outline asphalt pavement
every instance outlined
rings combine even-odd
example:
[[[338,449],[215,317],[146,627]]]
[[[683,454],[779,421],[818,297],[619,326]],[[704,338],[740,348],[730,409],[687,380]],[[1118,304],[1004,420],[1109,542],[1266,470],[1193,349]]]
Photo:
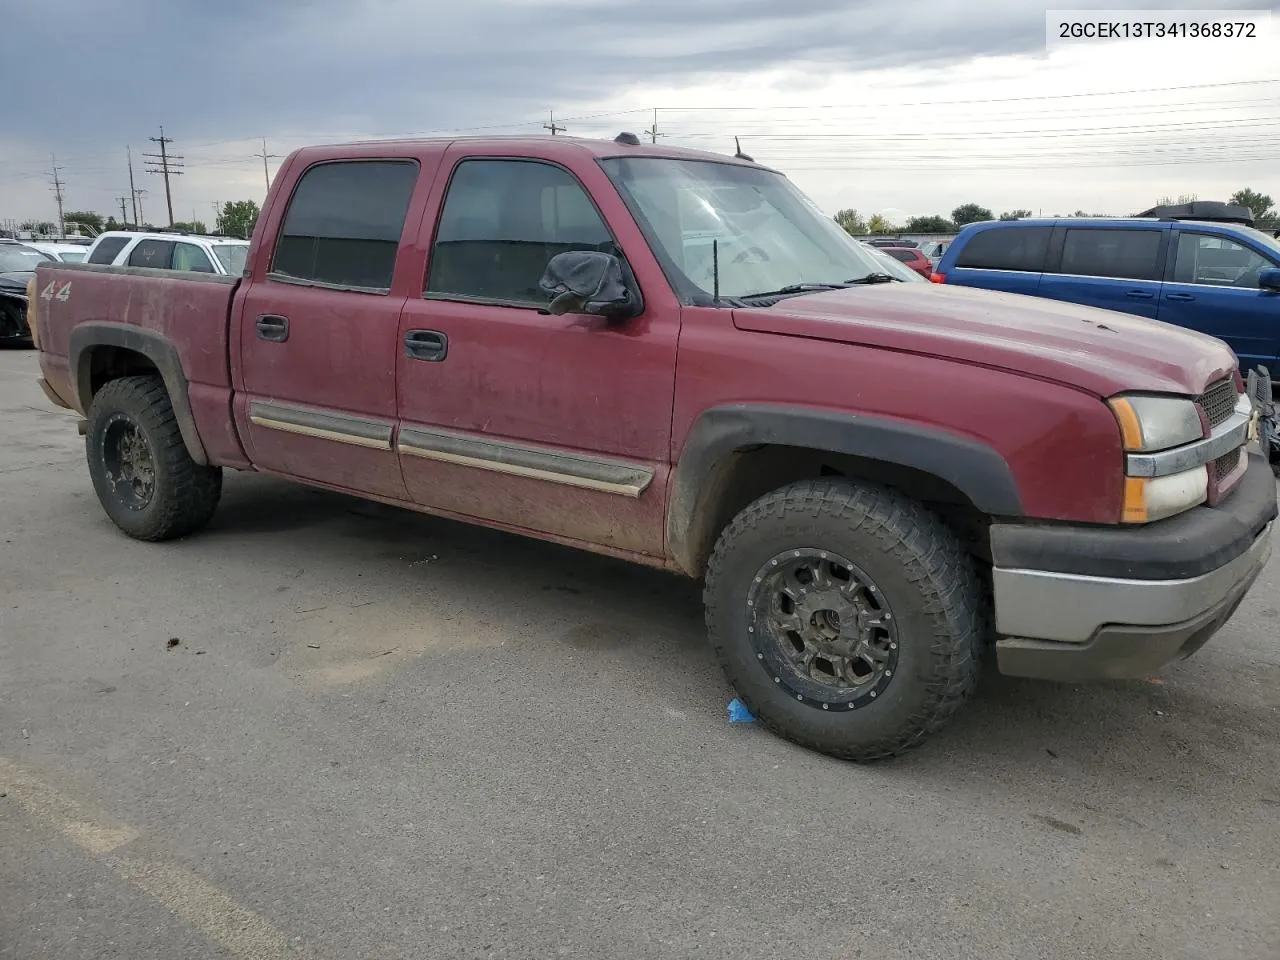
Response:
[[[1,350],[0,371],[0,957],[15,960],[262,958],[806,958],[1275,960],[1280,951],[1280,560],[1273,561],[1229,625],[1197,656],[1144,681],[1072,687],[990,677],[962,717],[913,755],[868,767],[834,761],[725,718],[731,693],[706,648],[696,585],[618,562],[251,475],[229,474],[220,513],[206,533],[164,546],[135,543],[114,530],[93,496],[73,415],[51,407],[37,388],[34,353]]]

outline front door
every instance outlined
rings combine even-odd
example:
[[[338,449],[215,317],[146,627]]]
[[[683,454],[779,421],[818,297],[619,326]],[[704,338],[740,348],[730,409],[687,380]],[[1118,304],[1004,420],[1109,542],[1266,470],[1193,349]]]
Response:
[[[1258,275],[1261,270],[1278,266],[1258,253],[1231,239],[1184,230],[1179,231],[1172,273],[1163,286],[1158,316],[1159,320],[1208,334],[1225,341],[1236,353],[1243,371],[1261,365],[1269,369],[1274,378],[1280,373],[1275,364],[1280,348],[1280,293],[1258,288]]]
[[[294,188],[270,261],[255,265],[255,275],[238,301],[241,394],[237,398],[237,422],[252,448],[253,463],[264,469],[357,492],[401,499],[407,498],[393,442],[396,413],[395,377],[399,343],[397,328],[405,297],[393,293],[394,272],[410,199],[419,176],[419,164],[413,160],[394,159],[317,163],[304,172]]]
[[[445,161],[453,163],[422,295],[407,301],[402,319],[398,378],[401,462],[410,496],[433,509],[571,540],[654,556],[661,556],[679,316],[671,291],[651,282],[645,291],[646,310],[639,318],[614,324],[602,318],[542,313],[548,299],[537,286],[551,257],[565,250],[604,250],[652,258],[634,228],[626,237],[614,235],[576,175],[553,163],[513,158],[466,158],[458,146]],[[602,192],[612,189],[597,168]]]

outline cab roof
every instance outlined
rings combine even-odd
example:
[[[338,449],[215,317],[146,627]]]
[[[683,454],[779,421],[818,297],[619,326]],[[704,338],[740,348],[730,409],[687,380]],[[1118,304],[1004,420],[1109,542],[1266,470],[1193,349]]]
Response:
[[[585,155],[600,159],[627,157],[646,157],[716,162],[776,171],[752,160],[715,152],[662,145],[622,142],[618,139],[607,139],[544,135],[511,135],[507,136],[485,136],[384,139],[312,145],[300,148],[293,153],[308,162],[349,158],[368,158],[399,155],[408,156],[437,154],[456,144],[462,144],[481,153],[491,149],[497,154],[511,156],[527,151],[542,157]]]

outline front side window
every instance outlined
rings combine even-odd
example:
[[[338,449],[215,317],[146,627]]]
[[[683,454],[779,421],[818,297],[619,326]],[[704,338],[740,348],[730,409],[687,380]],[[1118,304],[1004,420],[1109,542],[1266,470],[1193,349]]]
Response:
[[[451,179],[436,234],[424,294],[437,299],[477,300],[504,304],[542,306],[549,298],[538,286],[550,260],[559,253],[584,250],[616,251],[608,228],[582,186],[567,171],[547,163],[518,160],[479,159],[460,162]]]
[[[1068,229],[1065,236],[1060,274],[1070,275],[1139,280],[1157,280],[1158,254],[1161,232],[1157,230],[1115,229]]]
[[[1257,289],[1260,270],[1275,267],[1273,263],[1246,247],[1227,238],[1208,235],[1182,232],[1179,237],[1173,282]]]
[[[782,175],[753,165],[654,157],[622,157],[602,160],[602,165],[628,205],[667,274],[685,301],[707,303],[717,284],[722,297],[745,298],[798,285],[838,285],[884,274],[884,266]]]
[[[995,227],[978,232],[962,245],[955,261],[956,268],[965,268],[1040,273],[1043,269],[1051,231],[1050,227]]]
[[[209,273],[216,273],[211,261],[201,248],[193,244],[181,242],[176,244],[173,259],[173,269],[187,271]]]
[[[143,239],[138,242],[130,253],[128,260],[128,266],[166,269],[170,267],[174,245],[174,241],[169,241],[153,239]]]
[[[412,160],[324,162],[310,168],[299,181],[289,202],[270,268],[272,278],[367,292],[386,292],[390,287],[410,199],[418,176],[419,166]]]

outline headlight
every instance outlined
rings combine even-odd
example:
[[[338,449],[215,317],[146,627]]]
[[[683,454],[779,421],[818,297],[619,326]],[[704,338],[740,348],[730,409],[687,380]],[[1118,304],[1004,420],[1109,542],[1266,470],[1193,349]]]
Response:
[[[1119,396],[1108,401],[1118,421],[1125,452],[1152,453],[1200,440],[1204,434],[1200,415],[1194,402],[1184,398],[1137,396]]]
[[[1162,519],[1185,511],[1205,501],[1208,490],[1208,466],[1202,465],[1180,473],[1151,478],[1137,477],[1125,477],[1122,523],[1146,523]]]

